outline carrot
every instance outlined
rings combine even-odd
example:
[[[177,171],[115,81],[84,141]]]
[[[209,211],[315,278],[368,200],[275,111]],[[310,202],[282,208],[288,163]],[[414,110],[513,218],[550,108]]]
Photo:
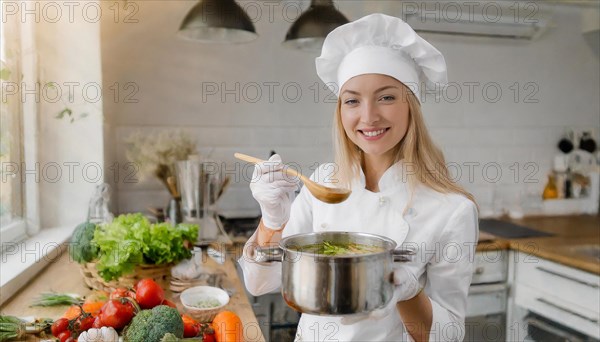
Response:
[[[241,320],[236,314],[230,311],[224,311],[217,314],[213,320],[212,325],[215,332],[216,342],[243,342],[243,328]]]
[[[95,301],[97,302],[92,302],[84,303],[82,306],[83,310],[88,313],[92,314],[93,317],[96,317],[100,312],[100,310],[106,302],[107,301]]]
[[[81,308],[77,305],[74,305],[70,306],[63,316],[63,317],[68,319],[69,320],[75,319],[76,318],[80,316],[81,312]]]
[[[83,308],[83,311],[92,314],[93,317],[95,317],[99,314],[100,310],[106,302],[109,296],[105,296],[104,293],[94,293],[90,296],[88,296],[82,306],[74,305],[70,306],[63,316],[65,318],[69,319],[69,320],[77,318],[81,313],[81,308]]]

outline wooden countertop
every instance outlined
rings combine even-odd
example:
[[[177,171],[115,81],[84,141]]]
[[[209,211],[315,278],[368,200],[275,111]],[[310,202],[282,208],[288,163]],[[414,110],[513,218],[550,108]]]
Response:
[[[550,237],[511,239],[497,238],[489,241],[489,236],[485,235],[488,241],[480,241],[476,250],[510,249],[517,250],[562,264],[600,275],[600,260],[580,253],[575,249],[582,246],[600,246],[600,215],[582,215],[578,216],[542,217],[531,217],[520,219],[501,218],[510,222],[555,235]]]
[[[13,315],[21,317],[30,316],[56,319],[62,316],[67,310],[68,306],[50,307],[30,307],[29,305],[40,293],[53,291],[63,293],[76,293],[84,296],[90,291],[85,285],[79,270],[79,265],[68,258],[68,253],[64,253],[61,257],[47,267],[29,284],[2,306],[0,310],[3,314]],[[226,273],[227,277],[223,281],[223,286],[234,291],[229,303],[224,309],[236,313],[240,318],[244,326],[244,336],[246,342],[262,342],[264,339],[258,322],[246,295],[244,286],[239,278],[233,260],[227,259],[223,265],[218,265],[209,257],[207,263],[211,267],[217,267]],[[184,312],[178,296],[174,297],[168,289],[165,293],[166,298],[173,300],[177,305],[180,312]]]

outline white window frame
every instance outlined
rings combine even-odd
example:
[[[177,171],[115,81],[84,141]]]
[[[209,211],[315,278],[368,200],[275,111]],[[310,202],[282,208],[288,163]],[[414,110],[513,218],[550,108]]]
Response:
[[[0,256],[2,260],[2,276],[0,280],[0,305],[2,305],[31,281],[50,261],[46,256],[63,250],[59,246],[35,251],[35,257],[23,258],[23,249],[30,250],[37,245],[51,245],[58,241],[63,242],[67,241],[73,229],[55,228],[41,229],[40,192],[40,184],[25,177],[23,167],[37,165],[40,159],[38,154],[40,138],[39,129],[39,120],[40,104],[35,101],[22,101],[22,96],[19,91],[21,138],[21,157],[18,175],[21,183],[21,219],[11,222],[2,228],[2,234]],[[39,74],[38,53],[36,45],[36,23],[32,21],[19,22],[20,50],[20,66],[18,72],[22,73],[22,84],[32,85],[39,82]]]
[[[23,155],[22,162],[26,165],[35,165],[39,162],[38,153],[38,143],[39,139],[38,128],[38,122],[39,104],[34,101],[32,102],[22,102],[22,116],[23,114],[22,127]],[[36,46],[35,31],[35,23],[31,21],[27,21],[21,25],[21,58],[23,77],[23,81],[27,84],[34,84],[39,81],[38,76],[38,55]],[[23,218],[25,222],[27,235],[32,236],[40,232],[40,207],[39,184],[35,182],[25,182],[22,190],[23,194]]]
[[[7,244],[16,243],[37,234],[40,230],[39,203],[39,185],[35,182],[22,182],[25,176],[21,173],[23,165],[35,165],[38,160],[37,156],[38,124],[37,120],[38,104],[34,102],[21,102],[21,95],[20,91],[16,95],[19,102],[19,118],[16,124],[19,130],[20,150],[19,167],[18,174],[20,185],[17,189],[21,194],[18,205],[20,209],[20,217],[4,225],[1,229],[2,236],[0,240],[2,244],[1,249],[4,250]],[[35,39],[34,22],[26,21],[22,23],[17,21],[16,34],[20,35],[19,59],[15,73],[22,74],[22,81],[26,84],[35,84],[37,80],[37,59]]]

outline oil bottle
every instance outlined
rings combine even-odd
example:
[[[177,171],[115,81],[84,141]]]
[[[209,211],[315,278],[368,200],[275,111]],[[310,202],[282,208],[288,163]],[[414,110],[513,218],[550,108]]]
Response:
[[[558,190],[556,186],[555,179],[553,174],[549,174],[548,177],[548,181],[543,191],[543,195],[542,196],[544,200],[553,199],[559,198],[558,197]]]

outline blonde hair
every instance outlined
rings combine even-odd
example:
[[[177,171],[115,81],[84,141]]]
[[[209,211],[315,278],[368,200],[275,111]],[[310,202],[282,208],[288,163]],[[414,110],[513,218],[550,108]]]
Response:
[[[409,108],[409,125],[405,136],[394,148],[395,163],[401,160],[407,165],[414,168],[414,172],[406,173],[410,192],[410,204],[416,185],[421,184],[440,193],[454,193],[461,194],[475,203],[474,196],[450,179],[442,151],[436,146],[429,134],[422,116],[420,103],[412,92],[405,87]],[[363,163],[363,154],[359,147],[351,141],[345,132],[341,118],[341,100],[338,98],[333,127],[335,160],[337,167],[337,179],[341,186],[350,188],[353,181],[359,179],[361,166]]]

